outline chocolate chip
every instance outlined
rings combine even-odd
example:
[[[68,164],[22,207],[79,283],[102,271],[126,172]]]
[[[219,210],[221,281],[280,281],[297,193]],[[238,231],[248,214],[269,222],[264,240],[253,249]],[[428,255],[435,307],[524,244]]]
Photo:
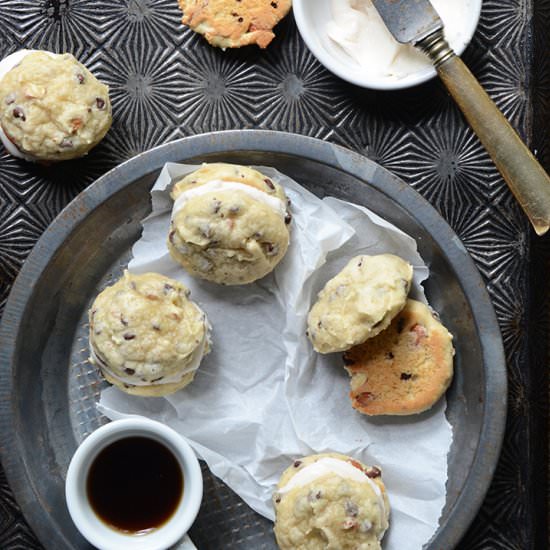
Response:
[[[268,256],[274,256],[278,254],[279,250],[279,246],[275,244],[271,243],[266,243],[266,252]]]
[[[12,92],[13,93],[9,93],[5,98],[5,103],[8,105],[10,105],[14,103],[16,99],[16,94]]]
[[[349,366],[354,364],[355,362],[355,361],[352,357],[347,354],[343,354],[343,359],[344,365]]]
[[[388,360],[394,359],[394,354],[390,351],[391,352],[387,352],[385,357],[387,358],[385,359],[390,359]]]
[[[85,79],[83,75],[79,73],[77,73],[76,76],[76,78],[81,85],[85,83]]]
[[[287,214],[285,216],[284,221],[286,225],[290,224],[292,220],[292,218],[291,214],[287,212]]]
[[[274,191],[275,191],[275,187],[273,183],[270,179],[266,178],[265,177],[264,181],[269,188]]]
[[[297,460],[293,463],[294,468],[299,468],[301,466],[302,462],[303,461]]]
[[[161,376],[157,378],[150,381],[153,383],[157,382],[163,379],[165,377]]]
[[[175,231],[173,230],[169,232],[169,237],[168,235],[169,240],[173,245],[174,243],[174,239]]]
[[[357,265],[358,265],[359,268],[362,267],[363,261],[361,261],[363,260],[359,261]]]
[[[277,504],[281,502],[281,496],[278,494],[277,494],[274,499]]]
[[[127,333],[123,335],[123,338],[128,341],[131,340],[135,339],[136,335],[135,334]]]
[[[317,326],[318,328],[322,328],[322,322],[320,321],[318,321]]]
[[[277,9],[278,6],[276,2],[271,2],[271,6],[275,9]]]
[[[400,376],[400,379],[403,380],[409,380],[412,376],[412,374],[404,372],[402,372]]]
[[[103,110],[105,108],[105,104],[106,104],[104,99],[97,97],[96,100],[96,105],[99,110]]]
[[[124,372],[129,375],[133,375],[135,374],[135,370],[130,368],[126,368],[125,367]]]
[[[72,148],[74,145],[73,141],[69,138],[65,137],[60,143],[59,145],[60,147],[65,149],[68,148]]]
[[[243,17],[239,17],[238,20],[239,23],[242,23],[244,21]]]
[[[170,291],[174,290],[174,287],[171,285],[167,283],[165,283],[163,289],[164,294],[168,294]]]
[[[374,466],[372,466],[372,467],[366,470],[365,473],[369,478],[373,479],[381,476],[381,471],[378,467]]]
[[[397,332],[400,333],[403,331],[405,324],[405,319],[402,317],[398,319],[397,324]]]
[[[221,205],[222,204],[221,201],[215,198],[213,198],[213,213],[216,214],[220,211]]]
[[[346,515],[352,517],[357,517],[359,512],[359,508],[357,504],[350,500],[346,500],[345,505],[344,503],[345,513]]]
[[[158,331],[160,331],[161,330],[160,325],[156,324],[153,324],[152,326],[153,330]]]
[[[120,315],[120,320],[122,324],[122,325],[127,326],[128,326],[128,322],[124,317],[122,313]]]
[[[14,118],[18,118],[22,120],[24,122],[26,119],[26,117],[23,110],[19,107],[17,107],[13,109],[13,113],[12,113]]]

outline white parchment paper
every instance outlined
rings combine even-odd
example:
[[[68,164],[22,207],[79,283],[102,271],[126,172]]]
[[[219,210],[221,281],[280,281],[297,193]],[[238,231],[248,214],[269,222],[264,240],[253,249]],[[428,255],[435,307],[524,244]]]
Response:
[[[203,361],[192,384],[167,398],[145,398],[128,395],[112,387],[102,392],[99,409],[112,420],[134,413],[162,421],[183,434],[212,471],[240,495],[254,510],[273,520],[271,494],[282,472],[297,457],[331,450],[351,455],[369,465],[381,465],[391,505],[390,529],[383,540],[386,550],[420,549],[434,534],[445,499],[445,485],[447,478],[447,455],[452,439],[452,430],[444,415],[445,399],[428,412],[410,417],[369,418],[353,410],[348,397],[349,378],[341,363],[341,354],[319,355],[314,352],[305,335],[307,313],[318,292],[355,254],[395,253],[414,265],[413,297],[426,301],[420,283],[429,275],[413,239],[364,208],[330,197],[321,200],[290,179],[271,168],[259,167],[262,172],[283,185],[292,203],[291,243],[285,257],[272,274],[253,284],[237,287],[225,287],[194,279],[169,257],[166,245],[172,202],[168,193],[173,183],[198,167],[166,163],[152,191],[152,214],[143,221],[143,235],[134,246],[129,269],[135,273],[155,271],[184,282],[191,290],[191,296],[205,311],[213,328],[213,350]]]

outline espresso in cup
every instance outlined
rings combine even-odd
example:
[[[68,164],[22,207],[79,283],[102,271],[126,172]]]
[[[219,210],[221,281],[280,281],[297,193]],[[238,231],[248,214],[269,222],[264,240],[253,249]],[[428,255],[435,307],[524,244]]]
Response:
[[[70,515],[81,534],[99,550],[164,550],[178,543],[178,548],[192,549],[196,548],[186,535],[199,510],[202,497],[202,474],[195,454],[184,438],[166,425],[141,417],[136,416],[123,420],[116,420],[98,429],[85,439],[75,452],[68,469],[66,483],[66,501]]]
[[[86,483],[87,496],[93,510],[102,521],[114,528],[127,533],[144,534],[165,524],[174,514],[183,495],[184,484],[183,475],[177,459],[171,451],[161,443],[146,437],[126,437],[110,444],[97,455],[90,466]]]

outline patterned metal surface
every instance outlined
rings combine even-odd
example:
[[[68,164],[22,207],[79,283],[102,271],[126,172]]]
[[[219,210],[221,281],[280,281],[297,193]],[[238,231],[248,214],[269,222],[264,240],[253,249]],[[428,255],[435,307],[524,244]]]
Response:
[[[530,549],[547,547],[548,379],[547,369],[549,239],[536,240],[504,183],[437,80],[408,91],[386,93],[361,90],[333,77],[315,61],[297,34],[291,15],[277,28],[277,38],[266,51],[251,49],[221,52],[208,46],[203,39],[180,27],[176,0],[0,0],[0,58],[22,47],[72,52],[111,88],[115,124],[104,141],[87,158],[47,168],[29,165],[0,153],[0,312],[23,261],[42,232],[64,205],[102,173],[139,152],[179,137],[221,129],[256,128],[291,131],[329,140],[360,152],[402,177],[433,203],[463,240],[486,281],[498,316],[507,354],[509,377],[509,416],[504,448],[495,478],[483,507],[460,547],[466,549]],[[550,163],[550,67],[549,56],[550,0],[485,0],[480,25],[464,59],[494,99],[548,167]],[[19,511],[4,476],[0,470],[0,547],[9,550],[42,548]],[[202,511],[215,526],[220,509],[245,506],[214,478]],[[243,524],[236,512],[232,540],[227,540],[227,548],[261,548],[257,538],[252,546],[248,535],[261,526]],[[200,547],[209,548],[208,531],[195,536]],[[268,540],[270,526],[262,524]]]

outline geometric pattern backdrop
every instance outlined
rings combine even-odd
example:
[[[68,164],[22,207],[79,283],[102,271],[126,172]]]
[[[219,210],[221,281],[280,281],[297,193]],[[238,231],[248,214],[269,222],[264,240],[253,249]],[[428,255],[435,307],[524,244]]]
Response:
[[[30,249],[61,209],[87,185],[116,165],[142,151],[177,138],[214,130],[257,128],[296,132],[330,141],[362,153],[401,177],[433,204],[461,238],[487,283],[504,338],[509,380],[509,409],[503,452],[491,487],[479,514],[459,547],[465,550],[491,549],[520,550],[548,547],[548,273],[550,266],[550,240],[536,238],[499,174],[437,79],[407,91],[379,92],[357,88],[334,77],[313,58],[296,31],[292,14],[278,26],[277,37],[265,52],[254,48],[224,52],[208,46],[205,40],[181,26],[177,0],[0,0],[0,58],[23,47],[72,52],[110,87],[114,117],[113,128],[101,144],[84,159],[46,168],[21,162],[2,151],[0,155],[0,314],[14,280]],[[462,58],[548,169],[550,165],[550,0],[485,0],[476,36]],[[0,467],[0,548],[8,550],[43,548],[21,515]]]

